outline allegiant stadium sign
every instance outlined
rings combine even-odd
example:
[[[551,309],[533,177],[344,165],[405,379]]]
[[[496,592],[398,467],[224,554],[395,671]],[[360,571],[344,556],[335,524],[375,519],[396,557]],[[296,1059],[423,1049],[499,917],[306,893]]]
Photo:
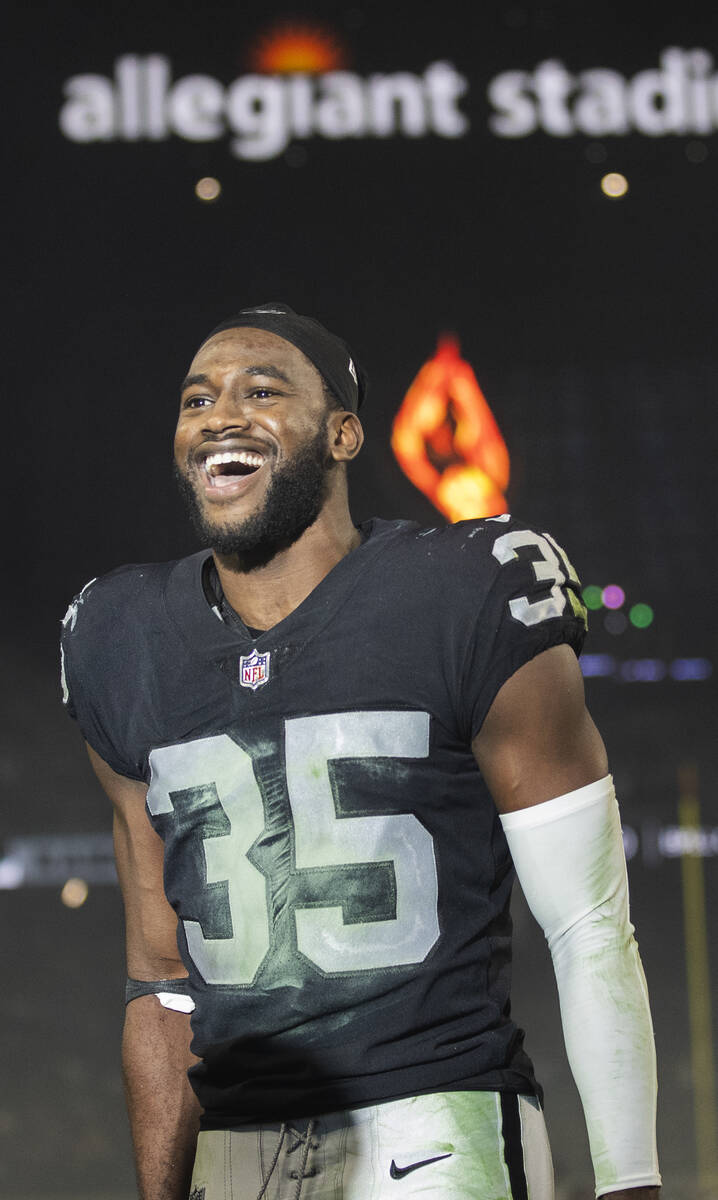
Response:
[[[403,72],[365,77],[343,70],[314,75],[294,73],[283,75],[247,74],[226,85],[209,75],[191,74],[172,82],[170,62],[165,56],[124,56],[117,60],[113,79],[97,75],[77,75],[65,84],[66,101],[60,113],[60,129],[75,142],[165,140],[173,134],[194,142],[216,141],[229,133],[231,153],[242,159],[269,160],[281,154],[293,140],[319,136],[334,140],[369,137],[384,138],[400,135],[416,138],[432,134],[447,138],[458,138],[468,131],[469,121],[459,110],[457,103],[469,84],[448,62],[434,62],[420,75]]]
[[[459,139],[468,133],[472,124],[460,105],[465,104],[470,82],[448,61],[433,62],[420,74],[404,71],[366,76],[340,69],[318,74],[246,74],[227,84],[207,74],[189,74],[173,81],[171,64],[167,56],[126,54],[115,62],[113,77],[83,73],[66,80],[59,122],[63,135],[76,143],[162,141],[174,136],[193,142],[212,142],[228,136],[230,152],[242,160],[267,161],[280,155],[293,141],[317,137],[333,140],[398,137]],[[488,84],[488,130],[497,137],[519,139],[537,133],[563,138],[578,135],[596,138],[634,133],[655,137],[670,135],[706,136],[718,130],[718,82],[712,55],[706,50],[671,47],[659,54],[659,65],[629,77],[605,66],[573,73],[558,59],[545,60],[531,70],[509,70],[496,75]]]

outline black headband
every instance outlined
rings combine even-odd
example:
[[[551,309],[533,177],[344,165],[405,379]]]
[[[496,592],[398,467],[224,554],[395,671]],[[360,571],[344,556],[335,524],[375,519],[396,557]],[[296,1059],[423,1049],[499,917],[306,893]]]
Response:
[[[315,319],[297,314],[284,302],[268,302],[262,305],[243,309],[218,325],[205,337],[205,342],[218,333],[231,328],[248,327],[262,329],[277,335],[295,346],[308,358],[321,374],[329,389],[344,409],[356,413],[364,400],[368,386],[368,378],[351,354],[349,348],[343,340],[330,332]]]

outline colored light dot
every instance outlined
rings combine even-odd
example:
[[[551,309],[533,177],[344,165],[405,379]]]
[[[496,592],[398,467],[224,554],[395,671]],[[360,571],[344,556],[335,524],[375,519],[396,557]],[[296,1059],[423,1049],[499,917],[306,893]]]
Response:
[[[696,140],[692,140],[687,143],[685,150],[686,157],[690,163],[701,163],[705,161],[708,156],[708,149],[704,142]]]
[[[623,174],[616,172],[612,172],[605,175],[601,181],[601,188],[605,195],[611,198],[619,198],[624,196],[628,190],[628,182],[626,178]]]
[[[606,608],[613,609],[618,609],[625,603],[625,592],[619,585],[607,585],[602,592],[602,601]]]
[[[25,873],[22,862],[9,856],[0,860],[0,890],[5,889],[12,889],[19,888],[23,884]]]
[[[219,196],[221,192],[221,185],[217,179],[213,177],[204,177],[199,179],[195,186],[195,192],[198,198],[204,201],[209,202],[216,200]]]
[[[615,673],[616,665],[616,661],[613,656],[605,654],[582,654],[579,662],[583,675],[587,677],[598,676],[611,676]]]
[[[713,667],[709,660],[702,658],[680,658],[672,661],[669,669],[672,679],[680,681],[693,681],[706,680],[712,675]]]
[[[596,164],[600,164],[605,162],[608,156],[605,146],[598,142],[593,142],[588,145],[585,150],[585,156],[589,162]]]
[[[659,682],[665,678],[667,671],[667,665],[663,660],[646,658],[642,659],[625,660],[621,665],[620,670],[621,677],[627,682]]]
[[[611,635],[618,635],[624,632],[628,626],[628,621],[626,617],[622,612],[616,611],[609,611],[604,618],[604,627]]]
[[[61,899],[63,904],[70,908],[80,908],[87,898],[89,889],[87,884],[83,879],[73,877],[68,879],[64,885],[61,892]]]
[[[601,608],[603,604],[602,595],[602,589],[595,585],[587,585],[582,592],[582,597],[586,607],[592,610],[597,610]]]
[[[652,623],[654,618],[654,613],[652,608],[648,605],[644,603],[637,603],[632,606],[629,612],[629,618],[632,624],[637,628],[641,629],[649,627]]]

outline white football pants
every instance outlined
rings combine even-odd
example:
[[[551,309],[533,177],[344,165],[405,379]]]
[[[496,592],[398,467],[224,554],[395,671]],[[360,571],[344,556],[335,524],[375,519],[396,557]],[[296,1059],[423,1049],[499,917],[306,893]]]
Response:
[[[473,1091],[429,1094],[321,1116],[253,1125],[238,1131],[208,1131],[200,1133],[189,1200],[430,1200],[554,1200],[552,1162],[543,1115],[536,1098],[505,1093]]]

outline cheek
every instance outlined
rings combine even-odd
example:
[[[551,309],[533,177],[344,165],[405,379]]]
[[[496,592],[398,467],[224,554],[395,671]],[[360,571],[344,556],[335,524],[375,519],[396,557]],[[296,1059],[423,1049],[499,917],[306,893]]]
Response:
[[[174,456],[176,461],[180,461],[186,458],[188,446],[188,434],[180,419],[175,430],[173,442]]]
[[[283,423],[282,439],[287,448],[296,449],[323,437],[328,441],[328,434],[324,423],[308,414],[298,413]]]

